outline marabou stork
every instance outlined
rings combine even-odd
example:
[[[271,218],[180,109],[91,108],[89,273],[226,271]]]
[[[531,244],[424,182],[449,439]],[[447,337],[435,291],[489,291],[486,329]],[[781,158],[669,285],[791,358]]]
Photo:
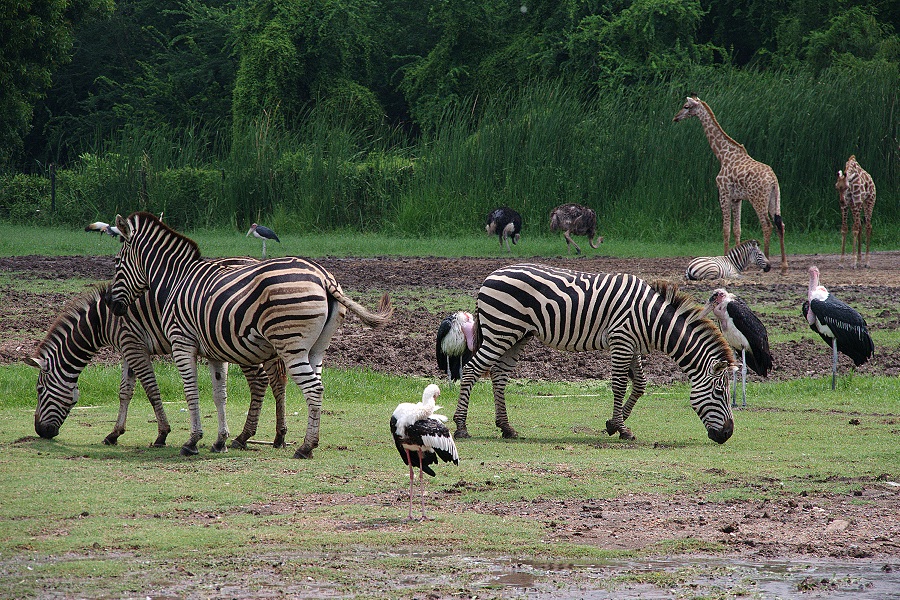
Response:
[[[434,413],[441,408],[434,403],[440,392],[438,385],[430,384],[424,390],[421,403],[402,403],[397,406],[390,419],[390,428],[397,449],[405,464],[409,466],[410,489],[409,512],[408,519],[412,519],[414,468],[418,466],[421,497],[422,519],[426,519],[425,508],[424,472],[433,477],[435,473],[430,465],[438,463],[438,459],[459,465],[459,457],[453,438],[445,424],[448,417]]]
[[[832,389],[835,390],[838,359],[838,351],[851,358],[856,366],[860,366],[869,360],[874,353],[874,344],[870,336],[865,319],[855,310],[846,304],[838,300],[823,286],[819,285],[819,270],[815,265],[809,268],[810,280],[807,300],[803,303],[802,312],[810,327],[814,331],[832,348],[833,357],[832,382]]]
[[[246,236],[253,234],[253,236],[262,240],[262,259],[266,259],[266,240],[273,240],[280,243],[280,240],[273,230],[267,227],[253,223],[247,233]]]
[[[90,224],[85,227],[85,231],[89,232],[92,231],[96,231],[102,234],[104,233],[117,239],[121,239],[120,231],[113,225],[101,221],[97,221]]]
[[[462,368],[471,358],[475,348],[475,324],[473,314],[463,311],[459,311],[445,317],[441,322],[436,336],[436,358],[439,369],[445,372],[451,382],[460,380]]]
[[[743,300],[721,288],[714,291],[701,313],[703,317],[711,311],[716,317],[724,337],[732,348],[741,352],[742,366],[742,405],[746,407],[746,374],[748,368],[764,378],[772,367],[773,360],[770,351],[766,328]],[[736,406],[736,385],[737,371],[734,372],[732,406]]]

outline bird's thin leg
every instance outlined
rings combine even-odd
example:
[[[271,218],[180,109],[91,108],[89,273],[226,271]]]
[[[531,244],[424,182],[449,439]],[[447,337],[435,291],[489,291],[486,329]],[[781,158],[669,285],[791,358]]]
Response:
[[[263,239],[262,246],[262,258],[265,259],[266,259],[266,241],[267,240]]]
[[[746,350],[742,349],[742,367],[741,371],[742,375],[742,406],[746,408],[746,376],[747,372],[746,357]]]
[[[413,493],[413,489],[414,477],[413,467],[411,463],[411,458],[408,449],[405,449],[407,457],[407,462],[409,466],[410,492],[409,490],[409,506],[408,519],[412,520]]]
[[[837,342],[835,337],[832,341],[833,353],[833,360],[832,383],[832,390],[835,390],[836,384],[836,376],[838,361],[838,357]]]
[[[733,372],[732,389],[732,408],[737,406],[736,400],[737,382],[737,372],[735,371]]]
[[[422,467],[424,458],[423,453],[421,449],[418,450],[419,458],[419,477],[421,496],[422,520],[426,520],[427,518],[425,512],[425,496],[424,479],[424,475]]]

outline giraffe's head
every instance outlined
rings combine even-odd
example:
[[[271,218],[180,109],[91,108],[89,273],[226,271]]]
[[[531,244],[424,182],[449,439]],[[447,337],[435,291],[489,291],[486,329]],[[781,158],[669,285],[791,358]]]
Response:
[[[694,94],[687,97],[683,106],[679,112],[674,116],[673,121],[678,122],[687,118],[693,117],[697,117],[703,109],[703,105],[699,98]]]
[[[842,170],[838,170],[837,179],[835,183],[835,187],[839,195],[839,199],[843,202],[845,192],[848,186],[846,174]]]

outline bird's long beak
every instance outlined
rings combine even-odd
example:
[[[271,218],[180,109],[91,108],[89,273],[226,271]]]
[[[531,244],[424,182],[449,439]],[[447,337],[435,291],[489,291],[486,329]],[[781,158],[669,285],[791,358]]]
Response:
[[[252,227],[247,233],[245,237],[249,237],[250,234],[251,236],[252,230],[253,232]]]

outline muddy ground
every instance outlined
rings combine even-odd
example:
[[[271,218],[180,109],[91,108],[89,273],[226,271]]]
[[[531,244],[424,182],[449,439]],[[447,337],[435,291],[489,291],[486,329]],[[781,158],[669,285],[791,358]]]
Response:
[[[656,541],[690,536],[726,545],[732,553],[765,557],[801,556],[870,558],[896,563],[900,560],[900,493],[895,482],[900,476],[899,471],[863,483],[856,499],[841,496],[785,498],[776,502],[704,503],[692,497],[631,496],[613,501],[567,502],[548,499],[534,502],[466,505],[442,503],[445,510],[470,510],[500,514],[531,514],[552,526],[554,537],[611,548],[642,548]],[[441,317],[456,309],[474,310],[474,299],[482,280],[495,268],[529,260],[502,258],[426,258],[323,259],[318,261],[335,275],[343,288],[372,308],[381,292],[386,291],[397,297],[394,323],[384,331],[372,332],[351,317],[335,337],[325,363],[332,367],[367,367],[384,372],[437,378],[440,374],[434,360],[434,335]],[[799,311],[808,285],[807,267],[816,263],[822,271],[822,284],[866,316],[872,330],[896,330],[900,325],[900,252],[874,253],[871,269],[839,268],[837,256],[791,255],[788,273],[751,271],[745,278],[726,284],[753,307],[774,306],[787,315],[768,315],[763,319],[771,333],[807,330]],[[0,284],[0,364],[15,363],[31,353],[72,293],[22,291],[19,287]],[[516,373],[517,378],[561,380],[608,379],[611,373],[607,353],[571,354],[548,350],[533,342],[525,350]],[[25,257],[0,258],[0,272],[9,277],[37,280],[62,280],[74,277],[100,281],[112,278],[112,257]],[[596,272],[631,272],[648,280],[663,278],[679,281],[689,258],[615,259],[599,256],[575,259],[534,259],[542,263]],[[783,380],[830,373],[830,351],[819,338],[772,345],[775,364],[769,380]],[[900,376],[900,345],[876,348],[876,356],[857,373]],[[668,356],[656,352],[648,358],[646,372],[651,383],[666,384],[685,378]],[[724,282],[683,283],[682,288],[701,300]],[[397,503],[395,497],[334,497],[325,502]],[[467,300],[459,306],[441,306],[449,294]],[[115,353],[103,352],[97,360],[116,362]],[[853,364],[842,355],[839,368],[843,373]],[[900,418],[900,412],[883,418]]]

